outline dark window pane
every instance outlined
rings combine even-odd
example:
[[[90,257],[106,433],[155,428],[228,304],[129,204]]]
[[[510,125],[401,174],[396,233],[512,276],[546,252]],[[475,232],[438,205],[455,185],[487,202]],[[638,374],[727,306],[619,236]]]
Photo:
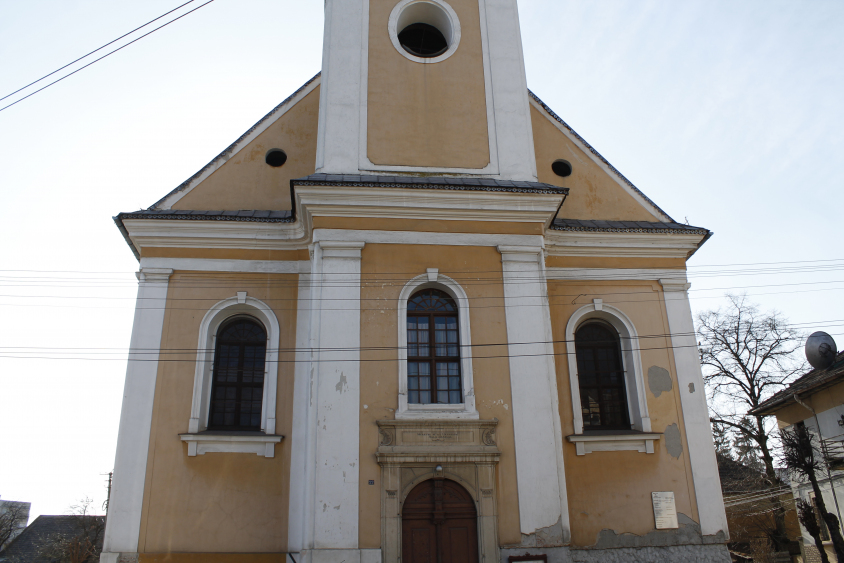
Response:
[[[212,398],[209,416],[209,429],[260,430],[267,335],[263,327],[252,319],[245,317],[237,317],[221,326],[217,336],[213,370],[215,375],[212,384]]]
[[[580,327],[575,334],[576,356],[580,389],[583,423],[585,428],[629,429],[630,425],[627,413],[626,391],[618,337],[614,329],[604,323],[590,322]]]
[[[456,302],[447,294],[437,289],[429,288],[418,291],[408,301],[407,341],[408,345],[408,398],[410,402],[410,390],[418,391],[418,403],[459,403],[462,399],[459,365],[460,352]]]

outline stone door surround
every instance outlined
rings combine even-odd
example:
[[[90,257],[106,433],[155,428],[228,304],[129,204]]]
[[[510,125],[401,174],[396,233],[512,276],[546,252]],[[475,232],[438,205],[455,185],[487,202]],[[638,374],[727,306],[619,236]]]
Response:
[[[501,456],[496,439],[497,420],[458,420],[437,419],[433,420],[378,420],[380,442],[376,456],[381,469],[382,545],[383,563],[399,563],[401,559],[402,506],[406,497],[415,486],[428,479],[443,478],[455,481],[464,487],[476,504],[478,519],[478,547],[481,561],[498,561],[498,549],[495,480],[495,467]]]

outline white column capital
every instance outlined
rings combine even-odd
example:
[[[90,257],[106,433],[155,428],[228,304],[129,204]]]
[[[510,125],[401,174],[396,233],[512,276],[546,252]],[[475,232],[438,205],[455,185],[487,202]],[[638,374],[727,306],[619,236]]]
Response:
[[[173,269],[165,268],[141,268],[137,275],[140,282],[145,283],[167,283],[174,271]]]
[[[361,252],[365,245],[365,242],[349,241],[319,241],[318,244],[322,251],[322,258],[332,258],[361,259]]]
[[[502,262],[514,261],[519,262],[537,262],[541,261],[543,254],[543,248],[539,246],[511,246],[499,245],[497,248],[502,256]]]
[[[687,292],[692,285],[684,279],[663,279],[658,280],[663,289],[664,292]]]

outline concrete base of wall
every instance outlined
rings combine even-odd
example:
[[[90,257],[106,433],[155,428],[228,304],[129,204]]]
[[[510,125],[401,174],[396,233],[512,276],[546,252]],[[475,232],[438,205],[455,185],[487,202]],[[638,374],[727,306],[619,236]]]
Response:
[[[548,563],[671,563],[681,561],[685,563],[730,563],[731,559],[725,544],[716,545],[697,545],[654,547],[642,547],[603,549],[572,549],[567,547],[547,548],[531,548],[501,549],[501,563],[508,563],[509,556],[539,555],[546,554]]]
[[[296,559],[297,563],[381,563],[382,559],[380,549],[318,549],[316,550],[303,550]]]
[[[102,552],[100,556],[100,563],[138,563],[139,559],[139,555],[135,553]]]

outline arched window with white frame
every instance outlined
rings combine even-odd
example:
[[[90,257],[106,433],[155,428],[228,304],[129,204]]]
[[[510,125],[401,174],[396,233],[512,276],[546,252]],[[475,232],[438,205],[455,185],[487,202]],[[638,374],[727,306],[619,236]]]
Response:
[[[633,430],[651,432],[637,330],[631,320],[619,309],[597,299],[591,304],[580,308],[569,319],[565,332],[575,434],[598,430]]]
[[[274,457],[274,445],[283,438],[275,434],[280,327],[276,315],[268,305],[258,299],[247,297],[246,292],[238,292],[236,296],[219,302],[209,309],[200,323],[198,349],[188,432],[179,436],[188,444],[188,456],[202,455],[208,452],[245,452],[267,457]]]
[[[437,269],[429,269],[427,273],[411,279],[401,291],[398,304],[399,374],[399,407],[395,418],[479,418],[475,405],[473,379],[468,297],[462,287],[454,280],[438,273]]]

